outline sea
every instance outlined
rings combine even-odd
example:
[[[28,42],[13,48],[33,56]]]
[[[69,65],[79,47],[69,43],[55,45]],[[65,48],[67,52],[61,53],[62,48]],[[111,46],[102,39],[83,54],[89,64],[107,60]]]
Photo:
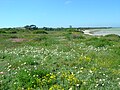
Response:
[[[97,36],[101,36],[102,34],[102,36],[110,34],[115,34],[120,36],[120,28],[111,28],[107,29],[97,29],[92,32],[92,35]]]

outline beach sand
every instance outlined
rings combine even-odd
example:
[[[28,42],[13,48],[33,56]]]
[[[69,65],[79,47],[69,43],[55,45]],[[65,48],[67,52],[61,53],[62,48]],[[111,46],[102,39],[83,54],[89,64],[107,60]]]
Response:
[[[91,30],[84,30],[84,32],[83,30],[84,34],[92,35]]]

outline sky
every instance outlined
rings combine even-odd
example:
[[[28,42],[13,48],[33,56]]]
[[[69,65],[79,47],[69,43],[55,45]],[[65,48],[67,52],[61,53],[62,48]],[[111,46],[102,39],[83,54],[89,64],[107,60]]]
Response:
[[[115,27],[120,27],[120,0],[0,0],[0,27],[20,27],[33,24],[39,27],[68,27],[71,25],[74,27],[102,27],[106,26]]]

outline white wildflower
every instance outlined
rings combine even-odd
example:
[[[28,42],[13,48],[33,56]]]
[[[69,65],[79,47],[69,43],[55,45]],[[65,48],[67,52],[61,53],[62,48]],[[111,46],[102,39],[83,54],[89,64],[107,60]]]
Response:
[[[16,84],[16,82],[13,83]]]
[[[10,70],[11,69],[8,69],[8,73]]]
[[[103,75],[105,75],[104,73]]]
[[[35,75],[32,76],[35,77]]]
[[[101,85],[104,86],[104,83]]]
[[[118,81],[120,78],[117,78]]]
[[[17,74],[17,72],[13,73],[16,74]]]
[[[0,72],[0,74],[3,74],[3,72]]]
[[[71,88],[73,87],[69,88],[69,90],[74,90]]]
[[[76,84],[77,87],[81,85],[80,84]]]
[[[91,73],[93,73],[93,71],[91,70],[88,71]]]
[[[120,82],[118,82],[119,87],[120,86]]]
[[[27,62],[24,62],[24,66],[26,63]]]
[[[98,87],[99,84],[96,84],[95,87]]]
[[[83,69],[83,67],[79,68],[82,69]]]
[[[105,81],[105,79],[102,80]]]
[[[102,80],[103,79],[99,79],[100,83]]]

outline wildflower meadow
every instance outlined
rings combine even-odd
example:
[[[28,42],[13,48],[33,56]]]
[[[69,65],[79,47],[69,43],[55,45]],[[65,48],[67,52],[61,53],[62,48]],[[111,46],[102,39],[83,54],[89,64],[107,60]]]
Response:
[[[0,90],[120,90],[120,36],[116,35],[96,36],[85,35],[84,33],[73,31],[45,31],[48,33],[34,33],[37,31],[26,31],[22,30],[20,31],[16,31],[17,33],[10,34],[8,33],[0,33]],[[19,41],[14,41],[17,39]]]

